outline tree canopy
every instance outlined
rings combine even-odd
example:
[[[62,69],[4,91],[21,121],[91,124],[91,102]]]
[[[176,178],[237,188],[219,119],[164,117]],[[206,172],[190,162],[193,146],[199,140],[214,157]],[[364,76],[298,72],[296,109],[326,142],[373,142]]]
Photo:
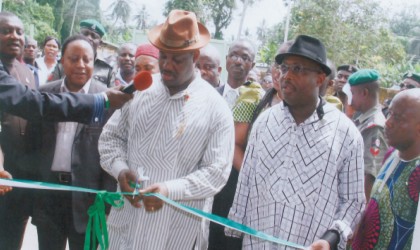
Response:
[[[3,0],[3,10],[11,12],[17,15],[22,21],[25,29],[25,33],[30,34],[31,28],[33,26],[34,30],[33,38],[37,40],[39,43],[43,42],[44,38],[49,35],[57,37],[57,32],[53,28],[54,21],[53,10],[49,5],[42,5],[32,0],[19,1],[11,0]]]

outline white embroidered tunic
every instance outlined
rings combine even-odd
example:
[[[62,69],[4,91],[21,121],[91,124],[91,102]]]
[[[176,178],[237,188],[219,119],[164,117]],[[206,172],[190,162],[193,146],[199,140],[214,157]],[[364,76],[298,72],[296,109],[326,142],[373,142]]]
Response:
[[[365,204],[363,161],[363,139],[355,126],[344,114],[328,103],[323,106],[324,114],[321,120],[316,111],[304,122],[297,125],[287,107],[282,102],[261,114],[255,124],[251,133],[242,168],[240,173],[233,206],[230,211],[229,218],[266,233],[301,245],[307,246],[317,240],[329,229],[337,229],[341,236],[340,247],[343,248],[354,227],[359,220]],[[288,249],[283,246],[245,235],[243,243],[243,249]],[[227,235],[240,236],[237,232],[226,230]]]
[[[199,209],[203,209],[205,198],[215,195],[225,184],[229,175],[233,156],[234,136],[233,119],[229,108],[216,90],[196,74],[196,78],[187,89],[170,97],[167,87],[160,82],[160,75],[153,75],[153,85],[145,91],[136,94],[133,100],[114,115],[104,128],[99,143],[99,151],[101,155],[101,164],[105,170],[116,178],[121,170],[129,168],[137,173],[137,168],[144,168],[144,175],[150,178],[146,185],[163,182],[168,186],[169,198]],[[203,238],[200,219],[165,204],[162,209],[152,213],[146,211],[142,208],[134,208],[127,200],[122,208],[112,208],[107,222],[109,231],[110,249],[192,249],[194,244],[201,245]]]

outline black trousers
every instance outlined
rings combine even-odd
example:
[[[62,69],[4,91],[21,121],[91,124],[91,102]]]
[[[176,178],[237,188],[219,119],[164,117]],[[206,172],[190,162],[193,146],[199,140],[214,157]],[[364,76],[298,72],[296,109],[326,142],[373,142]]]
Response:
[[[28,189],[18,188],[14,188],[11,192],[6,194],[5,196],[0,196],[0,249],[5,250],[17,250],[21,248],[22,243],[27,222],[32,213],[32,207],[33,191]]]
[[[72,192],[62,191],[56,191],[46,190],[44,191],[38,191],[34,202],[33,217],[33,224],[37,227],[39,250],[65,250],[67,240],[68,240],[70,250],[84,250],[85,233],[81,233],[77,232],[74,225]],[[71,185],[71,179],[70,174],[62,175],[57,173],[51,172],[49,182],[65,185]]]
[[[236,189],[238,178],[239,172],[232,167],[232,170],[228,180],[225,186],[214,198],[212,210],[212,213],[223,217],[227,218],[230,209],[232,205]],[[224,227],[216,223],[210,222],[209,235],[209,244],[208,249],[211,250],[237,250],[242,249],[242,239],[231,237],[225,236],[224,231]]]
[[[13,188],[13,190],[5,195],[0,197],[0,250],[17,250],[21,248],[22,243],[27,223],[30,216],[32,216],[34,190],[23,188]],[[36,179],[35,174],[18,167],[25,164],[18,165],[20,158],[9,157],[12,159],[8,158],[7,163],[5,158],[5,169],[12,174],[13,178],[18,179],[25,179],[32,180]]]

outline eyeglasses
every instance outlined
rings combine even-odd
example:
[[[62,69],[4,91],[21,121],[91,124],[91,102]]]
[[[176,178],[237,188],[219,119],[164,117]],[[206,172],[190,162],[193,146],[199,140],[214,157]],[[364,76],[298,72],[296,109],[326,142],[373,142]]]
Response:
[[[201,64],[196,64],[196,68],[208,71],[210,71],[216,68],[217,66],[218,65],[212,64],[207,64],[199,65]]]
[[[241,55],[241,56],[234,54],[230,54],[232,55],[227,56],[231,59],[235,61],[238,61],[236,60],[240,59],[244,62],[252,62],[252,60],[249,56],[245,55]]]
[[[290,65],[282,64],[280,65],[279,66],[280,72],[283,74],[285,74],[290,70],[292,73],[297,75],[302,74],[306,71],[310,71],[319,73],[322,72],[318,69],[305,67],[301,65],[297,64]]]
[[[401,83],[400,86],[401,89],[412,89],[417,87],[411,84],[409,84]]]

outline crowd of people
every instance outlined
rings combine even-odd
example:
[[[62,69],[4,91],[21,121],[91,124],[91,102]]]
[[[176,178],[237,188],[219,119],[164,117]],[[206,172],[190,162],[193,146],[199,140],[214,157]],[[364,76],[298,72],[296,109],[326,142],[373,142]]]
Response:
[[[123,207],[106,207],[110,249],[290,249],[285,246],[258,238],[185,213],[146,193],[158,193],[183,204],[230,219],[273,236],[313,249],[409,249],[412,243],[420,188],[420,73],[409,72],[403,76],[400,92],[384,106],[379,100],[381,73],[374,69],[360,69],[351,63],[338,66],[328,59],[324,44],[318,38],[302,35],[279,45],[273,64],[263,75],[255,67],[257,52],[255,44],[247,39],[239,39],[230,43],[227,55],[222,55],[210,42],[210,33],[197,19],[193,12],[172,9],[164,23],[153,27],[148,34],[149,43],[137,45],[130,43],[121,44],[117,52],[117,71],[96,54],[106,30],[98,21],[90,19],[80,22],[80,34],[70,36],[61,44],[55,37],[47,37],[43,44],[44,56],[37,58],[38,44],[33,38],[25,37],[22,21],[12,13],[0,12],[0,53],[1,161],[0,177],[32,180],[109,191],[133,192],[137,182],[140,186],[140,195],[126,195]],[[29,216],[37,228],[39,249],[65,249],[67,241],[71,249],[84,249],[89,206],[93,204],[95,196],[85,193],[23,189],[0,186],[0,249],[20,249]],[[151,72],[154,81],[149,89],[131,94],[121,93],[121,88],[131,83],[136,74],[144,71]],[[226,83],[220,78],[223,67],[227,72]],[[221,65],[221,56],[226,56],[226,65]],[[56,59],[61,48],[61,59]]]

